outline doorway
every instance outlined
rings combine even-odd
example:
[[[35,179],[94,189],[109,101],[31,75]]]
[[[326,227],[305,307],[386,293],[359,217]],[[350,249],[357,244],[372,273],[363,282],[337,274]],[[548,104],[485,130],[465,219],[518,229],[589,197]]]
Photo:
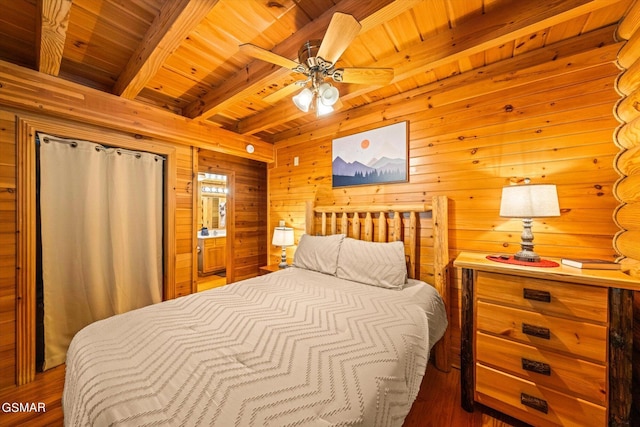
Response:
[[[231,282],[229,277],[230,241],[233,237],[233,225],[232,204],[233,198],[232,189],[233,174],[219,170],[198,173],[198,204],[196,216],[197,250],[197,288],[198,292],[226,285]]]

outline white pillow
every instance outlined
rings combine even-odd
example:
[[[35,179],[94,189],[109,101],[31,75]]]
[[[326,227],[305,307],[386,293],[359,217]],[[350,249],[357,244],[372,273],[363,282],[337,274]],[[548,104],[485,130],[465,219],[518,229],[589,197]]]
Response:
[[[404,243],[400,241],[384,243],[370,242],[349,238],[345,238],[341,246],[339,255],[336,275],[340,278],[380,287],[394,289],[401,289],[407,281],[407,273],[404,249]]]
[[[345,236],[344,234],[340,234],[325,236],[312,236],[304,233],[301,237],[294,255],[294,259],[293,266],[332,275],[336,274],[338,255],[340,248]]]

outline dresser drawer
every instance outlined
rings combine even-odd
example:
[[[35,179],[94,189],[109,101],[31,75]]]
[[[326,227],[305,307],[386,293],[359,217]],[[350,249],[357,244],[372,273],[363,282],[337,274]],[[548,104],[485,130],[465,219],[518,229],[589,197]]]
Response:
[[[575,426],[606,426],[606,411],[605,407],[540,386],[533,383],[476,363],[476,400],[481,403],[494,408],[536,426],[552,425]]]
[[[601,323],[606,323],[608,319],[607,312],[608,290],[605,288],[572,284],[562,282],[483,272],[479,272],[478,276],[476,294],[479,299],[494,301],[534,310],[542,313],[567,317],[575,317]]]
[[[589,401],[603,406],[607,404],[608,398],[606,391],[607,372],[605,366],[526,345],[479,332],[476,336],[476,353],[477,361],[485,365],[489,365],[540,385],[549,387],[581,397]]]
[[[476,326],[478,330],[518,341],[548,350],[554,350],[575,355],[581,358],[598,362],[605,363],[607,354],[607,327],[580,321],[548,316],[538,313],[494,304],[478,300],[476,306],[477,311]]]

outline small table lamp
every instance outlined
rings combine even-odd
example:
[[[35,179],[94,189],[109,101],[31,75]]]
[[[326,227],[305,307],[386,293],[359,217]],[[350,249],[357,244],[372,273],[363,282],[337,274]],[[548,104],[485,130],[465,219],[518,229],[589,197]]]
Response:
[[[279,221],[279,226],[275,227],[272,240],[272,245],[277,246],[282,246],[282,250],[281,261],[278,268],[284,268],[288,267],[286,260],[286,247],[294,245],[294,232],[293,228],[285,227],[285,223],[283,219]]]
[[[560,215],[556,186],[552,184],[529,184],[529,179],[527,178],[524,185],[512,186],[503,187],[500,210],[500,217],[518,218],[522,218],[523,226],[523,232],[521,236],[521,250],[514,255],[515,259],[520,261],[535,262],[540,262],[540,257],[533,250],[532,218],[561,216]]]

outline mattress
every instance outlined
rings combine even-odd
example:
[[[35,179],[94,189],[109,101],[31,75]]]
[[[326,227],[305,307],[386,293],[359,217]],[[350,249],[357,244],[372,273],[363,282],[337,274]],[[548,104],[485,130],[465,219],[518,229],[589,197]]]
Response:
[[[300,268],[289,269],[139,309],[96,322],[81,330],[73,339],[68,351],[63,401],[65,426],[141,426],[146,425],[179,426],[325,426],[330,425],[401,426],[417,395],[432,346],[443,334],[447,321],[443,302],[432,286],[412,280],[402,291],[371,286]]]

